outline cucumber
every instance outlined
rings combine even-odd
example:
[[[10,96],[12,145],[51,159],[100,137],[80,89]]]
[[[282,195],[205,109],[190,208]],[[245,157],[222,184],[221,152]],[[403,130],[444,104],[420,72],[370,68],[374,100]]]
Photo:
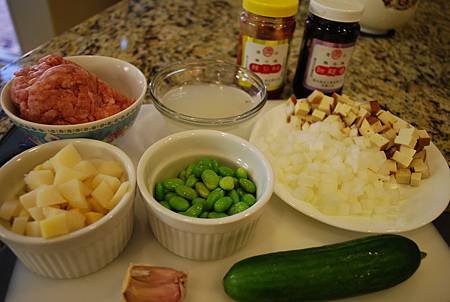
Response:
[[[336,299],[354,296],[389,288],[407,279],[418,269],[423,255],[414,241],[399,235],[376,235],[336,244],[307,249],[277,252],[251,257],[240,261],[233,265],[223,279],[223,284],[226,294],[238,301],[272,302],[281,301],[312,301]]]

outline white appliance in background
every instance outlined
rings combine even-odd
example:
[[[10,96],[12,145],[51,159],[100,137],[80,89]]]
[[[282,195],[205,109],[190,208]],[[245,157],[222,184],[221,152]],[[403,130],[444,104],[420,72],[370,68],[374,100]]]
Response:
[[[6,0],[21,49],[23,53],[33,49],[65,31],[93,15],[100,12],[118,1],[119,0],[79,0],[75,1],[69,0]]]
[[[378,35],[382,35],[393,29],[397,29],[404,25],[414,16],[419,0],[359,0],[365,4],[364,12],[360,22],[361,30],[366,33]]]

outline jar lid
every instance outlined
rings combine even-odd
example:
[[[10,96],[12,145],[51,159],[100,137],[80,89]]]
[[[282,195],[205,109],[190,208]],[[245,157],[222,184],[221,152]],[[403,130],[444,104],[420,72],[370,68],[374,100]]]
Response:
[[[262,16],[271,17],[286,17],[295,16],[297,13],[299,1],[297,0],[275,0],[277,1],[271,0],[243,0],[243,8],[247,11],[254,14]]]
[[[357,0],[310,0],[309,11],[313,14],[325,19],[332,21],[349,23],[352,22],[359,22],[363,14],[364,6],[362,2]]]

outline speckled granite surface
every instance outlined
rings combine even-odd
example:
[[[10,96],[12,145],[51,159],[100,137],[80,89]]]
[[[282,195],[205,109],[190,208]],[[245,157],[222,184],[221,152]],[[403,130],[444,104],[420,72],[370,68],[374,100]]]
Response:
[[[140,68],[148,78],[162,66],[177,61],[199,58],[217,58],[234,62],[236,54],[236,45],[239,28],[238,17],[241,6],[240,1],[204,0],[141,0],[139,1],[123,1],[55,38],[24,57],[16,64],[10,64],[0,70],[0,79],[3,83],[11,78],[14,71],[21,65],[30,64],[45,54],[54,53],[63,55],[96,54],[116,57],[131,62]],[[421,1],[414,20],[391,37],[377,38],[360,36],[349,69],[344,92],[357,99],[365,100],[376,99],[401,117],[432,133],[434,142],[450,161],[449,129],[450,103],[447,99],[449,92],[450,21],[447,15],[449,5],[447,0]],[[292,45],[289,63],[288,82],[292,80],[295,70],[300,42],[303,32],[303,20],[306,13],[307,1],[303,1],[298,19],[298,25]],[[0,125],[0,132],[6,131],[10,124],[4,117]],[[291,92],[289,83],[285,91],[285,96]]]

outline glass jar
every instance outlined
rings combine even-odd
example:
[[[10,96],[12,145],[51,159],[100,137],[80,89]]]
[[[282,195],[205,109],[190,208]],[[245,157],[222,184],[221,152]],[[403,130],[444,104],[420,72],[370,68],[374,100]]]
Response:
[[[293,85],[294,92],[297,98],[302,98],[307,96],[314,90],[319,90],[330,96],[333,92],[342,93],[345,76],[348,66],[360,29],[359,21],[362,15],[364,6],[359,1],[351,0],[311,0],[309,10],[310,12],[305,22],[305,28],[297,67]]]
[[[291,39],[295,29],[295,17],[297,13],[299,0],[243,0],[243,10],[240,16],[240,32],[237,57],[237,64],[254,72],[263,79],[267,88],[269,99],[279,98],[283,90],[287,67],[287,61]]]

